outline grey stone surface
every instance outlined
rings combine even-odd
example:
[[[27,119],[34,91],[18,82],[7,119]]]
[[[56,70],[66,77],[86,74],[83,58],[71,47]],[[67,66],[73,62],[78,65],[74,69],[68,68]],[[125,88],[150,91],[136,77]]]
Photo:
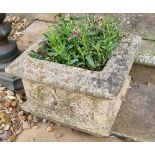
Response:
[[[143,40],[141,46],[141,47],[138,51],[136,56],[135,61],[136,64],[140,64],[148,66],[153,66],[154,68],[155,64],[155,41],[147,40]]]
[[[9,13],[14,16],[18,16],[22,17],[36,20],[37,19],[43,21],[53,22],[57,22],[58,17],[57,19],[56,15],[57,17],[57,13]]]
[[[153,13],[148,13],[150,14],[146,13],[136,14],[132,13],[128,14],[127,13],[125,14],[114,14],[115,17],[118,18],[118,19],[121,24],[121,28],[126,32],[136,34],[140,36],[145,39],[155,40],[155,14]]]
[[[45,118],[54,122],[58,122],[64,125],[69,126],[94,135],[101,136],[109,136],[111,128],[120,107],[121,103],[121,99],[125,94],[129,84],[130,80],[127,78],[118,96],[112,100],[108,100],[82,94],[74,92],[66,91],[66,90],[44,84],[41,84],[36,82],[25,80],[23,78],[23,82],[27,97],[27,101],[22,107],[23,110],[29,112],[42,118]]]
[[[23,35],[20,38],[17,42],[18,47],[21,51],[25,51],[28,47],[34,43],[42,36],[43,36],[43,33],[47,31],[49,27],[51,27],[53,24],[49,22],[38,21],[34,21],[30,26],[23,31],[22,32]]]
[[[155,68],[153,67],[148,66],[139,64],[134,64],[132,67],[131,72],[130,70],[130,75],[132,78],[132,79],[135,83],[139,85],[139,84],[143,83],[144,84],[149,84],[151,83],[155,85]]]
[[[155,40],[155,14],[153,13],[110,13],[106,14],[95,14],[98,16],[111,16],[117,19],[120,24],[121,30],[124,32],[129,33],[136,34],[140,36],[144,39],[146,39]]]
[[[141,85],[138,87],[132,87],[134,88],[128,90],[126,94],[125,101],[126,102],[123,102],[119,112],[113,125],[112,132],[112,133],[120,136],[127,137],[134,139],[136,141],[155,141],[155,101],[155,86],[151,85],[150,86],[146,85]]]
[[[90,95],[103,98],[112,99],[117,96],[132,66],[137,49],[138,50],[140,42],[141,42],[141,38],[135,35],[126,35],[122,40],[119,45],[115,50],[112,56],[107,63],[103,70],[99,72],[94,71],[86,70],[80,68],[68,66],[61,64],[34,59],[28,55],[32,49],[36,51],[38,48],[38,44],[42,45],[42,39],[40,40],[32,46],[10,65],[6,68],[6,72],[10,73],[19,77],[26,78],[30,80],[36,81],[40,83],[44,83],[65,89],[69,91],[73,91]]]
[[[154,40],[155,40],[155,13],[94,13],[93,15],[102,17],[106,17],[109,16],[115,18],[120,24],[121,29],[123,32],[128,33],[136,34],[140,36],[145,39]],[[85,15],[83,14],[77,14],[77,13],[74,15],[78,16]],[[65,15],[68,16],[68,14]]]

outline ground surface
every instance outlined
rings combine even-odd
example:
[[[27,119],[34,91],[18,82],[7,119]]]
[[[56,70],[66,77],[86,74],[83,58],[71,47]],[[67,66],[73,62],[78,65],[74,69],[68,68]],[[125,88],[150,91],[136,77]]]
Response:
[[[125,98],[118,115],[113,127],[112,132],[118,135],[128,137],[132,140],[143,141],[155,141],[155,123],[151,120],[154,120],[155,118],[154,110],[155,106],[154,102],[155,98],[154,91],[155,93],[155,87],[147,83],[146,85],[133,86],[128,90]],[[104,137],[100,138],[74,130],[70,128],[50,123],[45,120],[40,120],[40,122],[35,124],[33,127],[29,127],[23,129],[20,134],[17,135],[16,140],[13,136],[12,141],[20,141],[24,142],[31,141],[107,141],[118,142],[123,141],[127,141],[127,139],[123,139],[112,136],[110,137]],[[54,25],[53,24],[46,22],[36,20],[29,23],[26,29],[19,30],[22,35],[16,38],[19,49],[23,52],[32,44],[42,36],[42,33],[46,31],[50,25]],[[12,34],[18,34],[17,30],[16,32]],[[24,114],[27,116],[30,114]],[[23,21],[24,19],[20,20]]]
[[[24,130],[17,138],[16,141],[19,142],[29,141],[42,142],[56,142],[54,141],[65,142],[63,141],[68,142],[121,142],[122,140],[118,138],[114,137],[103,137],[101,138],[77,131],[67,127],[61,126],[59,126],[55,125],[53,130],[54,131],[50,132],[47,131],[48,127],[48,123],[46,124],[40,123],[37,125],[41,126],[37,129],[33,128]]]
[[[124,103],[123,103],[113,126],[113,133],[114,133],[127,137],[129,137],[135,140],[136,141],[155,141],[155,122],[152,120],[155,120],[155,86],[151,85],[141,85],[138,87],[134,87],[129,90],[128,89]]]

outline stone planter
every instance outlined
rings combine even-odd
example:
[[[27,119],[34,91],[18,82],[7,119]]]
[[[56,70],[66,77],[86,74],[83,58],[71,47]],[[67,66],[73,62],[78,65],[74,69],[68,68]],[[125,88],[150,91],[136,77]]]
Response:
[[[27,97],[27,102],[22,106],[23,110],[30,112],[40,117],[48,119],[52,121],[61,123],[68,126],[96,135],[104,136],[108,136],[121,104],[121,100],[125,93],[128,87],[130,81],[130,77],[128,75],[133,63],[135,55],[141,41],[141,38],[135,35],[126,35],[122,40],[118,47],[115,49],[114,53],[105,66],[102,71],[92,71],[74,67],[64,65],[37,59],[31,58],[29,54],[31,50],[37,50],[39,47],[44,45],[44,40],[40,39],[11,64],[6,68],[6,72],[7,72],[22,78]]]

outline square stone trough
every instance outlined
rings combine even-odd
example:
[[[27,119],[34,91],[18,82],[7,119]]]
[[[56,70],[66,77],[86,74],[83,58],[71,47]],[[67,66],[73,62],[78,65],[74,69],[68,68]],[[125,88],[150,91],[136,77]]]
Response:
[[[76,67],[66,66],[66,65],[33,58],[30,57],[29,54],[32,50],[36,51],[45,44],[45,40],[41,39],[34,44],[30,47],[20,56],[6,68],[6,72],[21,78],[23,82],[27,97],[27,101],[23,104],[22,109],[35,115],[73,128],[95,135],[102,136],[106,136],[110,135],[110,131],[117,114],[121,106],[122,98],[125,94],[127,90],[128,86],[130,82],[130,78],[128,75],[134,61],[135,55],[141,41],[141,38],[138,36],[130,34],[126,34],[122,39],[120,43],[113,52],[113,54],[106,64],[102,71],[92,71]]]

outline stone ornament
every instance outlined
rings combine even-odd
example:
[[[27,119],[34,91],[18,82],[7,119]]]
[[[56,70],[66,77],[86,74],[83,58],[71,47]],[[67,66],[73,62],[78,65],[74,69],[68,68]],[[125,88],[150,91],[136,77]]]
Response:
[[[125,34],[122,40],[105,66],[102,71],[92,71],[80,68],[68,66],[65,65],[32,58],[28,55],[32,50],[36,51],[40,47],[42,47],[46,42],[42,39],[41,39],[31,46],[25,52],[6,68],[6,72],[22,78],[27,97],[27,101],[22,107],[24,111],[30,112],[35,115],[40,117],[66,125],[94,135],[103,136],[109,136],[114,121],[120,108],[122,102],[122,98],[125,94],[129,85],[130,81],[130,77],[128,75],[134,61],[135,56],[141,42],[141,38],[139,36],[130,34]]]

